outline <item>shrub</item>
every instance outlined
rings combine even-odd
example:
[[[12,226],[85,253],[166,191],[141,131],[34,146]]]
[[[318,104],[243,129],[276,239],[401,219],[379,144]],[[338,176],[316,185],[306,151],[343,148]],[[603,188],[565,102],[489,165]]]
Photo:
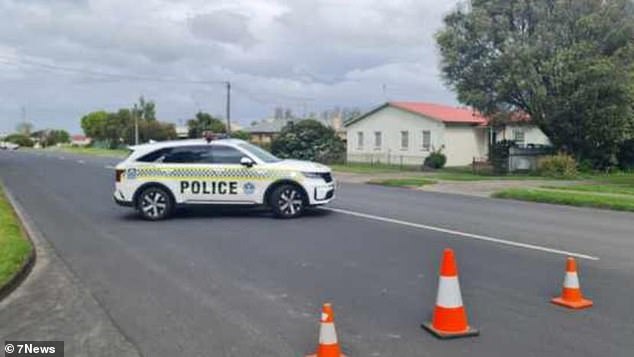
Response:
[[[426,167],[435,169],[439,169],[443,167],[446,163],[447,159],[445,155],[439,150],[440,151],[435,151],[425,158],[423,165]]]
[[[13,134],[8,136],[4,139],[6,142],[10,142],[19,145],[23,147],[31,147],[35,144],[34,143],[28,136],[21,134]]]
[[[282,158],[290,158],[303,160],[316,161],[327,164],[344,162],[346,150],[345,144],[338,136],[334,129],[326,126],[315,120],[307,119],[295,123],[291,123],[283,128],[279,136],[272,141],[271,148],[272,153]]]
[[[561,178],[571,178],[577,176],[577,165],[576,161],[572,156],[561,153],[559,154],[545,157],[539,160],[538,167],[540,174],[545,176]]]

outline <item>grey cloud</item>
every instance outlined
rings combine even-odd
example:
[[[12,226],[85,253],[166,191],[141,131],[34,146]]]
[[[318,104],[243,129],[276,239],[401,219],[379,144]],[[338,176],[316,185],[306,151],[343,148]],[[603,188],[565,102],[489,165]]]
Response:
[[[311,0],[138,0],[131,7],[129,0],[95,0],[31,1],[0,0],[0,56],[15,58],[16,64],[4,65],[0,60],[0,78],[4,79],[0,91],[0,131],[13,130],[22,104],[31,107],[36,125],[57,125],[79,131],[77,114],[97,108],[113,109],[132,103],[141,93],[157,101],[159,116],[170,121],[185,118],[200,108],[220,115],[224,111],[222,86],[115,80],[104,80],[99,77],[33,67],[18,62],[29,59],[61,66],[142,76],[212,80],[231,80],[235,87],[234,117],[245,122],[267,116],[275,105],[284,105],[315,112],[335,105],[370,107],[385,99],[381,87],[386,83],[391,99],[419,99],[453,102],[455,97],[443,85],[438,74],[438,62],[433,35],[441,23],[442,17],[458,1],[416,0],[357,0],[353,1]]]
[[[255,44],[256,40],[249,30],[249,18],[244,15],[228,11],[215,11],[215,12],[196,15],[189,19],[189,25],[192,33],[197,36],[203,39],[216,41],[228,44],[236,44],[241,46],[248,47]]]

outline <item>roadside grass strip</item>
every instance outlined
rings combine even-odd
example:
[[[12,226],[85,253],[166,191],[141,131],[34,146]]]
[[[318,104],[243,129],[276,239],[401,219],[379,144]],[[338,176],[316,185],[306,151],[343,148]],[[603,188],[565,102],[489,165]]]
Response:
[[[18,219],[0,187],[0,287],[7,283],[22,267],[31,253],[32,247],[21,228]]]
[[[440,180],[451,181],[472,181],[509,180],[517,181],[528,180],[539,180],[552,179],[541,176],[517,174],[509,175],[497,175],[477,174],[469,172],[438,172],[430,175],[431,178]]]
[[[589,185],[582,184],[584,185],[560,186],[542,186],[543,188],[550,189],[568,191],[589,192],[604,193],[615,194],[630,195],[634,195],[634,185],[617,184],[613,185],[593,184],[587,184]]]
[[[419,187],[427,185],[435,184],[436,181],[424,178],[412,177],[410,178],[406,178],[384,179],[376,179],[368,181],[367,183],[372,184],[393,187]]]
[[[608,209],[634,212],[634,195],[629,195],[609,193],[605,193],[593,191],[588,192],[556,189],[549,189],[539,188],[535,189],[519,188],[512,188],[495,193],[492,197],[499,198],[564,205]]]
[[[421,167],[417,166],[403,166],[387,164],[380,164],[358,163],[350,163],[346,164],[338,164],[330,165],[333,171],[337,172],[354,173],[365,174],[382,173],[405,172],[419,171]]]
[[[78,147],[63,146],[59,147],[53,147],[46,150],[54,151],[71,153],[76,154],[93,156],[110,157],[124,158],[128,155],[129,151],[125,149],[107,149],[87,147]]]

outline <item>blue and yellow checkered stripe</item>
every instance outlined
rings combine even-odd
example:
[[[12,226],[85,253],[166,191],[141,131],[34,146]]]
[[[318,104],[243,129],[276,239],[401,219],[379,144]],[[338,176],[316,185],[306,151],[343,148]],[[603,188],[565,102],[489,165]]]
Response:
[[[144,168],[128,169],[127,179],[134,179],[144,180],[155,179],[206,179],[257,180],[268,180],[296,176],[292,171],[284,170],[259,169],[251,168],[213,168],[169,167],[155,168],[157,167],[142,167]]]

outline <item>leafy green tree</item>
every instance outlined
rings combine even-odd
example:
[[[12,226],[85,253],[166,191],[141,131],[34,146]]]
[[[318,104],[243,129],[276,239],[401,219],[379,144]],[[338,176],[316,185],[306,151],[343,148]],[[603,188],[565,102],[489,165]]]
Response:
[[[153,101],[146,101],[142,96],[138,103],[134,105],[132,109],[122,108],[115,112],[98,111],[87,114],[81,120],[81,126],[87,136],[92,138],[103,145],[111,148],[115,148],[127,144],[133,144],[135,140],[135,118],[138,122],[139,130],[139,138],[141,142],[146,142],[150,140],[160,141],[165,140],[176,139],[176,134],[175,129],[173,124],[165,123],[161,122],[156,119],[155,112],[156,107]]]
[[[70,141],[70,135],[67,131],[63,130],[52,130],[52,131],[51,135],[55,143],[55,144],[60,143],[69,143]]]
[[[40,142],[41,145],[45,146],[51,146],[56,145],[59,143],[66,143],[70,142],[70,136],[68,132],[64,130],[46,129],[44,130],[40,130],[35,132],[31,134],[31,138],[37,138]]]
[[[232,131],[231,136],[233,138],[244,140],[248,141],[250,138],[250,134],[247,132],[240,130],[236,130],[238,131]]]
[[[189,138],[201,138],[204,131],[210,131],[216,133],[226,133],[226,127],[223,121],[210,115],[210,114],[202,112],[198,112],[194,118],[187,121],[188,130],[188,134]]]
[[[141,142],[147,142],[151,140],[158,141],[173,140],[177,138],[177,136],[174,124],[167,123],[163,123],[159,121],[155,120],[145,121],[139,123],[139,127],[140,139]]]
[[[98,111],[92,112],[82,117],[80,121],[80,125],[86,136],[96,139],[101,140],[105,135],[105,128],[106,122],[108,118],[108,112],[101,110],[103,111]]]
[[[345,154],[345,145],[332,128],[322,125],[319,121],[308,119],[293,123],[292,122],[285,126],[278,137],[271,143],[271,149],[274,154],[282,158],[290,158],[315,161],[326,163],[330,163],[341,162]]]
[[[442,71],[447,84],[456,91],[460,102],[472,106],[500,122],[517,119],[519,113],[524,113],[549,136],[555,146],[574,155],[578,161],[589,160],[596,168],[614,164],[619,144],[631,136],[634,119],[634,92],[631,81],[634,70],[634,3],[630,0],[472,0],[469,6],[461,6],[444,18],[445,27],[436,35],[442,58]]]
[[[156,106],[154,102],[150,100],[151,101],[147,101],[143,96],[141,96],[138,103],[134,104],[132,112],[133,115],[136,115],[139,120],[146,120],[150,121],[152,120],[156,120]]]

